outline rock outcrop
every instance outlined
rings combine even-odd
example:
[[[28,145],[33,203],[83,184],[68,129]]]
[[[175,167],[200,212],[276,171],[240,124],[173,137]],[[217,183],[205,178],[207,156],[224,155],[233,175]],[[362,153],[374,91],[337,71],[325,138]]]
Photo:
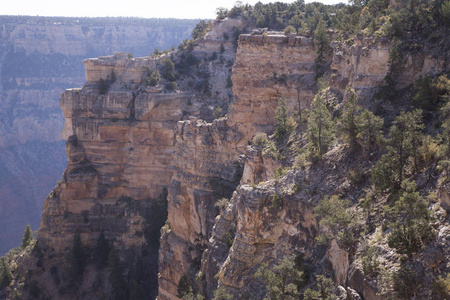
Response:
[[[361,96],[372,96],[375,90],[385,84],[385,79],[386,75],[391,74],[398,90],[408,86],[415,80],[425,75],[432,76],[443,72],[447,67],[445,58],[432,53],[416,52],[407,52],[403,53],[397,68],[402,71],[391,73],[391,48],[394,47],[391,42],[385,39],[376,39],[369,37],[360,36],[355,38],[352,43],[342,42],[333,42],[333,58],[331,68],[337,72],[331,83],[332,87],[340,90],[343,92],[348,85],[354,89],[358,90]]]
[[[64,89],[82,86],[85,81],[82,59],[124,51],[139,56],[145,56],[156,48],[163,50],[175,46],[189,36],[196,22],[195,20],[157,20],[113,18],[61,18],[0,16],[0,164],[2,168],[0,175],[0,255],[20,244],[21,235],[28,222],[34,230],[38,228],[42,201],[60,177],[67,162],[60,136],[64,121],[57,101]]]
[[[299,100],[302,108],[309,108],[314,94],[314,60],[316,56],[311,40],[303,37],[289,37],[279,34],[253,36],[244,34],[240,36],[235,62],[232,74],[234,100],[232,108],[226,118],[216,119],[211,124],[194,118],[188,121],[179,122],[177,128],[177,154],[174,161],[174,176],[169,190],[168,219],[170,231],[162,235],[160,255],[159,299],[177,299],[178,291],[178,284],[182,277],[199,271],[200,265],[192,263],[201,259],[202,251],[211,236],[217,209],[213,207],[220,198],[230,198],[242,175],[242,164],[239,160],[239,156],[245,153],[248,143],[257,132],[273,132],[274,126],[275,110],[281,97],[285,97],[291,112],[298,109]],[[208,297],[212,297],[212,288],[217,267],[213,262],[217,258],[213,258],[208,262],[205,285]]]
[[[190,292],[199,292],[211,300],[217,287],[235,297],[262,299],[265,291],[255,274],[263,262],[272,267],[290,255],[310,271],[309,285],[313,283],[313,275],[327,273],[332,277],[342,298],[360,299],[360,295],[376,300],[379,289],[362,272],[355,256],[357,250],[334,238],[318,244],[318,236],[323,234],[326,240],[332,229],[319,223],[313,209],[321,200],[340,196],[355,204],[362,196],[362,186],[354,188],[368,177],[371,161],[354,159],[344,144],[338,142],[323,158],[312,163],[304,161],[290,170],[278,169],[280,163],[262,154],[260,145],[252,145],[252,138],[258,133],[273,134],[277,107],[280,99],[284,97],[289,116],[309,109],[317,91],[315,66],[317,55],[311,38],[272,32],[261,34],[240,34],[236,50],[232,41],[223,38],[239,28],[244,31],[247,24],[237,19],[230,19],[213,23],[211,32],[182,51],[158,58],[130,58],[124,53],[84,61],[87,82],[82,89],[70,89],[63,93],[60,101],[65,117],[63,136],[67,140],[66,147],[69,163],[61,181],[45,201],[38,241],[55,265],[61,262],[76,232],[80,233],[84,244],[92,249],[102,231],[128,263],[127,255],[134,255],[144,245],[149,245],[149,230],[153,239],[161,234],[159,251],[152,245],[150,256],[154,263],[158,255],[158,300],[177,299]],[[334,44],[333,57],[323,64],[334,71],[330,89],[321,92],[333,96],[328,105],[334,105],[337,113],[345,100],[345,88],[350,86],[363,96],[373,94],[383,82],[389,71],[389,43],[358,40]],[[425,56],[418,57],[417,66],[406,61],[404,76],[397,78],[397,85],[404,87],[420,75],[435,74],[447,68],[442,61]],[[176,88],[150,87],[146,80],[149,74],[158,69],[166,58],[170,56],[179,72]],[[298,124],[296,136],[285,143],[293,144],[290,165],[305,142],[304,124]],[[438,251],[431,248],[432,257],[428,263],[432,267],[441,262]],[[398,260],[399,256],[393,251],[385,251],[386,261]],[[83,283],[88,294],[96,294],[89,288],[87,278]],[[437,196],[443,203],[448,202],[444,191]],[[357,220],[354,225],[358,234],[363,226]],[[50,283],[41,282],[47,291],[52,289]],[[357,179],[354,170],[362,170]]]

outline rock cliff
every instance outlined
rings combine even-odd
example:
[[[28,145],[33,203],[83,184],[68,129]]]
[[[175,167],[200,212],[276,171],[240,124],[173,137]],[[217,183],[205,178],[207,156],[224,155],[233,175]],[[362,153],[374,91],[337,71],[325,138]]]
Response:
[[[65,89],[80,86],[85,82],[84,69],[81,61],[88,57],[95,57],[121,51],[140,56],[144,56],[152,52],[154,48],[167,49],[176,45],[189,36],[197,21],[191,20],[156,20],[112,18],[59,18],[0,16],[0,163],[3,167],[0,176],[0,253],[4,253],[19,244],[20,237],[26,224],[30,223],[33,229],[38,229],[42,201],[60,177],[67,162],[60,138],[60,133],[64,123],[58,103],[59,96]]]
[[[160,256],[159,299],[177,299],[179,282],[182,278],[191,276],[199,271],[199,260],[211,234],[217,210],[214,206],[222,198],[230,198],[231,194],[238,184],[243,172],[243,164],[239,160],[240,155],[244,154],[248,143],[257,132],[273,132],[275,112],[280,97],[285,96],[291,112],[298,109],[299,101],[302,108],[309,108],[314,94],[314,73],[313,66],[316,55],[311,40],[303,37],[290,37],[273,33],[266,36],[241,34],[232,75],[234,99],[232,108],[226,118],[217,119],[210,123],[196,119],[179,122],[176,130],[177,136],[176,142],[177,152],[174,162],[174,176],[169,189],[168,219],[170,231],[162,234]],[[218,267],[217,258],[211,258],[208,262],[205,284],[208,297],[212,297],[213,279]]]
[[[322,158],[307,158],[304,150],[307,143],[306,123],[315,95],[319,93],[335,116],[341,115],[352,87],[360,97],[360,104],[366,108],[372,105],[368,100],[385,84],[386,76],[392,74],[391,55],[392,43],[356,37],[348,41],[334,42],[332,55],[324,57],[323,65],[332,73],[329,88],[319,90],[316,81],[317,48],[311,38],[275,32],[245,34],[252,25],[239,19],[228,19],[213,23],[205,37],[187,44],[178,51],[156,58],[130,58],[124,53],[84,60],[87,81],[83,88],[65,90],[60,101],[65,119],[63,138],[67,139],[66,146],[68,165],[61,180],[45,201],[38,241],[43,252],[45,269],[34,270],[30,276],[47,292],[71,297],[112,295],[114,284],[106,280],[105,271],[88,267],[77,292],[70,296],[65,289],[57,291],[58,280],[46,280],[62,271],[61,265],[79,233],[88,253],[95,253],[102,233],[118,252],[127,274],[132,279],[142,256],[147,258],[140,265],[151,272],[147,296],[157,296],[162,300],[201,295],[211,300],[219,290],[224,298],[261,299],[267,291],[255,274],[262,265],[274,266],[287,257],[295,257],[295,262],[304,272],[305,286],[312,287],[316,280],[314,275],[326,274],[332,278],[335,292],[343,299],[380,299],[378,294],[393,288],[382,282],[386,277],[375,280],[363,272],[362,249],[344,242],[347,236],[340,232],[331,238],[334,224],[323,224],[315,208],[324,200],[346,199],[349,204],[343,210],[350,213],[352,228],[359,237],[365,228],[361,216],[366,212],[357,204],[370,190],[370,171],[381,152],[367,154],[356,146],[351,151],[348,143],[337,140]],[[408,91],[415,79],[422,75],[435,75],[448,70],[447,62],[427,53],[408,52],[401,66],[403,71],[395,80],[398,88]],[[387,196],[379,196],[379,205],[375,208],[378,228],[366,236],[365,244],[375,243],[384,270],[398,270],[400,255],[387,246],[387,234],[381,227],[382,206],[390,201]],[[430,254],[425,261],[428,274],[438,269],[447,272],[445,253],[439,249],[445,245],[445,212],[437,206],[442,223],[432,224],[440,234],[426,249]],[[280,98],[285,100],[287,114],[295,118],[292,133],[279,143],[273,135]],[[425,172],[416,176],[423,187],[432,189],[438,179]],[[269,136],[264,147],[252,141],[255,135],[263,133]],[[404,109],[408,106],[400,102],[385,104],[385,110]],[[147,81],[159,69],[163,78],[153,86]],[[444,188],[436,197],[446,204],[448,194]],[[243,31],[235,43],[226,37]],[[427,289],[431,286],[431,274],[426,280]],[[270,143],[277,149],[269,153]]]

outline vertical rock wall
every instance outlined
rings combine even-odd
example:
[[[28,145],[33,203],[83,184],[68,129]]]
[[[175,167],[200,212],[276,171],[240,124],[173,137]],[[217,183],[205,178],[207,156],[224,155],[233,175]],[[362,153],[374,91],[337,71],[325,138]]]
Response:
[[[232,73],[233,89],[235,100],[231,110],[226,118],[216,120],[212,123],[207,123],[196,118],[178,123],[176,143],[177,151],[174,161],[174,174],[169,191],[168,218],[171,230],[162,234],[160,252],[159,299],[178,299],[178,283],[182,277],[199,271],[200,265],[194,263],[199,260],[209,240],[218,210],[214,205],[222,197],[229,198],[239,182],[243,170],[239,158],[256,132],[272,132],[274,125],[275,111],[280,97],[285,96],[291,112],[298,110],[298,98],[303,108],[309,107],[314,94],[314,73],[313,66],[316,55],[310,39],[280,35],[258,36],[240,35],[235,64]],[[205,291],[211,298],[215,283],[214,275],[217,270],[217,257],[211,257],[203,268],[209,268],[205,278]]]
[[[148,92],[139,87],[148,69],[155,69],[155,61],[147,58],[129,59],[125,53],[112,56],[85,60],[87,84],[81,89],[67,90],[62,96],[60,101],[65,117],[65,125],[62,136],[67,139],[66,148],[69,162],[62,180],[46,200],[44,206],[39,237],[41,242],[61,253],[71,237],[70,233],[78,229],[88,245],[103,230],[104,220],[115,216],[99,212],[109,205],[118,206],[125,199],[142,201],[156,199],[170,180],[172,174],[169,165],[175,151],[173,128],[182,115],[182,109],[187,96],[181,93],[172,93],[164,94]],[[126,246],[142,244],[143,237],[135,234],[144,228],[134,226],[135,222],[128,220],[128,226],[121,235],[114,232],[108,233],[116,238],[118,243]],[[114,72],[117,78],[105,95],[100,94],[97,85],[101,78],[105,79]],[[80,227],[79,218],[82,214],[93,220]]]

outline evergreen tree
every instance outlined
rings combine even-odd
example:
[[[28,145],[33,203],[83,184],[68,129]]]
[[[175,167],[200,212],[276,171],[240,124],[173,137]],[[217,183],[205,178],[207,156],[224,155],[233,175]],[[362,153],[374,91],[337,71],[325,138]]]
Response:
[[[424,125],[422,119],[422,110],[417,109],[412,112],[400,116],[399,122],[403,124],[404,130],[408,133],[407,138],[407,150],[410,156],[413,160],[414,168],[416,173],[419,172],[420,148],[422,144],[424,137],[423,131]]]
[[[316,28],[314,32],[314,44],[316,49],[317,57],[315,61],[316,73],[316,78],[320,78],[324,72],[325,56],[329,53],[331,49],[329,45],[330,41],[328,35],[325,21],[321,18],[318,22]]]
[[[10,286],[9,285],[13,279],[13,276],[11,270],[10,265],[7,263],[5,258],[1,258],[1,268],[2,272],[0,274],[0,288],[4,288],[8,286]]]
[[[84,247],[82,243],[81,237],[78,231],[76,231],[73,239],[72,246],[68,254],[68,272],[70,285],[76,286],[80,283],[84,271],[85,263],[85,252]]]
[[[410,259],[412,254],[421,250],[424,244],[431,240],[433,233],[432,227],[430,225],[431,217],[428,209],[428,205],[417,191],[415,182],[404,181],[402,184],[402,195],[392,208],[386,210],[391,220],[393,220],[391,224],[392,230],[388,237],[388,247],[395,248],[399,254],[407,254]]]
[[[175,66],[172,60],[168,57],[165,57],[161,62],[161,76],[165,79],[169,81],[174,81],[176,80],[174,72],[175,70]]]
[[[109,254],[108,263],[109,274],[108,278],[111,286],[112,299],[117,300],[127,299],[128,295],[127,285],[124,274],[124,267],[119,255],[115,249],[112,249]]]
[[[339,121],[339,128],[345,139],[350,145],[353,150],[356,145],[358,134],[358,112],[360,111],[360,107],[357,104],[357,99],[356,95],[353,90],[349,89],[348,92],[350,95],[344,106],[343,113]]]
[[[298,291],[297,286],[302,280],[303,272],[297,269],[295,265],[294,256],[287,257],[279,264],[270,269],[267,264],[262,264],[261,266],[255,274],[255,277],[263,280],[266,286],[266,291],[267,299],[275,300],[282,299],[298,299]]]
[[[276,126],[275,132],[274,134],[277,139],[281,139],[284,137],[288,130],[288,120],[287,109],[285,101],[285,97],[284,96],[280,98],[278,102],[278,106],[276,110],[276,114],[275,118]]]
[[[108,259],[110,250],[110,247],[108,241],[105,236],[103,232],[101,232],[97,239],[94,250],[94,260],[97,266],[97,268],[101,269],[105,267],[107,264]]]
[[[337,296],[332,293],[333,283],[332,279],[327,278],[323,275],[318,275],[317,277],[316,275],[317,286],[315,290],[309,289],[311,288],[306,289],[304,293],[304,300],[337,300],[338,298]]]
[[[375,166],[372,172],[372,179],[377,190],[382,191],[392,191],[399,190],[402,182],[406,176],[405,171],[409,157],[413,157],[414,169],[417,173],[419,166],[419,148],[423,140],[422,130],[424,126],[422,122],[422,110],[416,110],[412,112],[402,112],[396,119],[395,123],[390,130],[388,143],[386,148],[387,152]]]
[[[30,244],[33,239],[32,232],[30,225],[28,224],[26,227],[23,235],[21,247],[24,248],[25,248]]]
[[[357,135],[358,139],[362,141],[363,145],[368,153],[370,154],[376,145],[379,144],[382,138],[383,119],[374,115],[371,111],[365,109],[357,118],[358,129],[358,133]]]
[[[311,144],[313,151],[317,153],[320,159],[321,159],[331,145],[334,139],[334,123],[328,110],[319,92],[315,98],[313,103],[313,107],[311,112],[307,131],[308,139]]]

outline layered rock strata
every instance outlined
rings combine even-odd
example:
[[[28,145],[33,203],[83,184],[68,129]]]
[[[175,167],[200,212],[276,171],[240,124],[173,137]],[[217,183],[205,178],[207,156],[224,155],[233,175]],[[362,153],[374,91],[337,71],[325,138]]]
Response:
[[[391,72],[391,51],[392,45],[388,40],[382,39],[377,40],[372,37],[359,36],[354,39],[352,43],[339,42],[333,42],[333,58],[331,68],[337,72],[331,83],[332,87],[344,91],[348,85],[359,91],[362,96],[366,93],[371,96],[375,89],[385,84],[385,76],[392,72],[392,78],[396,84],[396,89],[401,89],[411,84],[415,80],[425,75],[432,76],[441,73],[448,67],[445,58],[435,54],[415,51],[403,53],[398,66],[395,67],[400,71]]]
[[[271,33],[264,35],[240,35],[235,61],[232,41],[222,41],[219,37],[234,28],[219,24],[223,34],[212,31],[204,40],[197,42],[192,51],[173,57],[184,72],[177,81],[181,91],[162,94],[163,88],[148,88],[142,84],[144,73],[157,69],[159,61],[150,59],[129,59],[124,53],[85,61],[87,82],[83,88],[66,91],[60,101],[66,118],[63,135],[67,140],[69,163],[62,180],[46,200],[39,240],[57,252],[64,253],[76,229],[81,233],[84,243],[90,246],[102,230],[121,250],[144,244],[143,235],[148,221],[139,208],[164,207],[156,198],[167,187],[168,220],[163,228],[159,253],[159,299],[178,299],[181,286],[196,287],[210,300],[217,285],[217,274],[221,286],[236,297],[249,295],[261,298],[263,291],[253,276],[262,262],[273,264],[292,254],[333,274],[334,282],[346,286],[350,267],[349,254],[331,240],[330,247],[314,245],[319,228],[312,212],[314,205],[326,196],[337,194],[353,199],[360,196],[342,173],[348,164],[341,148],[328,153],[326,162],[319,168],[312,166],[288,172],[282,179],[273,178],[275,164],[255,147],[247,148],[253,136],[259,132],[272,133],[275,126],[275,114],[280,98],[285,98],[289,114],[310,108],[316,89],[314,64],[317,56],[311,38]],[[381,84],[389,69],[385,54],[389,52],[389,44],[373,45],[370,51],[356,43],[344,52],[344,44],[335,47],[332,67],[336,72],[331,88],[343,92],[348,85],[360,90],[372,90]],[[214,108],[221,107],[231,99],[235,99],[227,116],[208,122],[203,118],[211,119]],[[424,65],[415,74],[432,74],[441,68],[439,62]],[[100,83],[111,80],[114,73],[117,79],[105,94],[99,94]],[[187,55],[194,55],[193,72],[185,69]],[[226,83],[233,62],[231,77],[233,85],[232,95]],[[213,55],[222,44],[226,49],[221,58]],[[366,294],[377,293],[368,286]],[[359,65],[365,59],[368,66]],[[219,60],[230,60],[225,65]]]
[[[248,297],[262,298],[259,282],[254,279],[254,274],[262,262],[277,263],[288,254],[293,254],[315,265],[325,264],[324,268],[331,272],[336,283],[346,286],[350,267],[349,255],[333,240],[328,248],[314,246],[314,241],[319,229],[311,209],[318,200],[328,194],[348,192],[350,197],[358,197],[347,190],[349,182],[335,171],[340,158],[330,158],[331,163],[326,174],[322,174],[323,169],[289,173],[281,182],[273,181],[253,187],[245,184],[254,184],[272,179],[274,166],[270,158],[264,158],[256,148],[245,149],[256,132],[273,132],[276,107],[281,97],[285,97],[289,113],[309,108],[315,93],[315,80],[314,65],[316,57],[312,40],[304,37],[277,35],[272,33],[268,35],[241,35],[232,76],[235,100],[226,120],[216,120],[211,124],[195,119],[179,123],[177,144],[182,150],[175,161],[174,179],[169,192],[169,221],[172,230],[163,234],[160,255],[159,295],[161,299],[177,299],[179,283],[191,274],[203,274],[203,279],[196,281],[206,298],[213,298],[213,292],[217,287],[217,274],[222,287],[236,297]],[[390,72],[389,59],[390,44],[381,42],[373,44],[368,40],[359,40],[349,46],[343,44],[335,45],[331,67],[336,71],[331,83],[333,89],[344,94],[347,86],[355,88],[359,94],[373,94],[384,82],[386,75]],[[214,204],[219,197],[214,195],[214,188],[208,184],[208,180],[219,178],[229,183],[230,165],[245,162],[242,179],[228,206],[221,209],[212,229],[207,226]],[[411,78],[436,74],[445,69],[443,61],[426,55],[415,56],[408,54],[405,63],[405,72],[397,79],[399,89],[411,83]],[[377,295],[377,288],[367,285],[363,294]],[[194,266],[206,244],[201,265]],[[348,287],[347,293],[357,292]],[[245,153],[244,159],[237,158]]]
[[[86,242],[91,241],[103,228],[95,226],[90,221],[88,227],[81,231],[78,223],[65,220],[71,214],[79,215],[84,214],[98,218],[98,211],[101,207],[115,204],[125,197],[137,200],[156,199],[173,175],[169,165],[175,151],[173,128],[182,115],[182,111],[185,101],[189,96],[182,93],[170,93],[166,94],[146,92],[145,89],[136,89],[141,85],[145,73],[156,68],[155,60],[146,58],[130,59],[123,53],[110,56],[84,60],[87,82],[82,89],[67,90],[61,97],[61,106],[65,116],[65,123],[62,137],[67,140],[66,149],[69,162],[62,180],[46,200],[41,223],[40,240],[57,251],[62,251],[67,245],[67,233],[79,229]],[[142,244],[142,237],[134,235],[140,228],[132,229],[122,238],[124,245]],[[114,72],[117,78],[106,94],[100,94],[97,87],[100,80],[106,80]]]
[[[82,60],[88,57],[95,57],[121,51],[132,53],[137,56],[145,56],[156,48],[163,50],[175,46],[189,36],[197,21],[193,20],[180,20],[117,18],[52,18],[40,17],[0,16],[0,164],[2,168],[0,174],[0,255],[20,244],[22,233],[28,222],[34,230],[38,228],[42,201],[60,177],[65,167],[67,160],[60,134],[64,122],[58,102],[61,93],[68,88],[82,86],[85,81]]]
[[[169,190],[168,219],[170,231],[162,234],[160,256],[159,299],[177,299],[180,278],[199,271],[200,265],[193,265],[201,256],[211,234],[217,210],[214,206],[221,197],[230,198],[242,175],[242,164],[238,157],[245,152],[247,144],[257,132],[271,132],[274,127],[275,110],[281,97],[285,97],[291,113],[298,110],[298,102],[304,108],[309,108],[314,94],[314,62],[316,55],[311,40],[303,37],[289,37],[282,35],[253,36],[244,34],[240,36],[235,62],[232,73],[233,89],[235,99],[232,108],[227,117],[209,123],[196,119],[179,122],[177,128],[177,153],[174,160],[174,176]],[[207,297],[212,297],[212,288],[215,282],[214,275],[217,271],[217,258],[212,258],[208,263],[205,286]]]

